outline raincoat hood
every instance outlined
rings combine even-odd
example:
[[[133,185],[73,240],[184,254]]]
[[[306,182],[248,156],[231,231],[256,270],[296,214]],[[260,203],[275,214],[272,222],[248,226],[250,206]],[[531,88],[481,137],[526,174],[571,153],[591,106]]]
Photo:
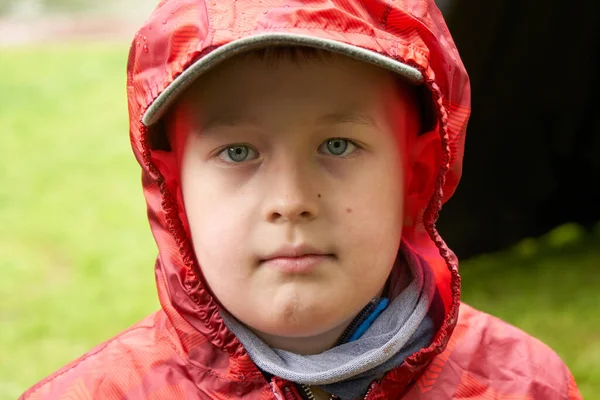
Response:
[[[436,123],[433,132],[439,143],[441,158],[432,162],[438,172],[429,202],[418,212],[417,227],[403,233],[403,240],[409,248],[428,262],[435,275],[436,285],[442,301],[444,318],[430,346],[408,357],[403,365],[387,375],[380,385],[406,385],[435,356],[444,350],[457,321],[460,298],[460,280],[456,259],[436,230],[435,223],[442,205],[453,194],[460,177],[465,131],[470,111],[470,90],[468,77],[442,16],[433,0],[362,1],[356,0],[325,0],[303,1],[275,0],[254,1],[234,0],[163,0],[136,35],[130,54],[127,71],[127,83],[131,141],[134,153],[142,168],[144,190],[151,228],[159,249],[155,270],[161,306],[172,321],[184,348],[193,347],[190,341],[207,341],[217,349],[231,376],[255,374],[256,370],[236,336],[228,330],[219,313],[216,300],[211,296],[195,257],[178,193],[174,188],[179,177],[176,169],[158,161],[153,138],[161,128],[160,122],[146,127],[143,117],[164,90],[193,63],[235,40],[264,33],[299,34],[348,44],[372,51],[412,67],[420,72],[433,100]],[[194,353],[187,353],[188,362],[194,362]]]

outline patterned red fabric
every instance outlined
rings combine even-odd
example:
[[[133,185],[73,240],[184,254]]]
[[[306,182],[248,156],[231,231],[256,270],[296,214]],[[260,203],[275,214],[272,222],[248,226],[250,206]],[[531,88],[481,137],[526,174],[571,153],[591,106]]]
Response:
[[[457,260],[437,233],[435,222],[442,204],[452,195],[460,178],[466,126],[470,111],[470,90],[468,77],[442,16],[432,0],[163,0],[135,37],[129,57],[127,86],[130,118],[130,137],[134,153],[142,168],[142,179],[151,228],[159,249],[155,270],[161,309],[129,329],[86,354],[29,389],[21,399],[236,399],[280,399],[294,397],[291,383],[277,378],[268,383],[233,334],[227,329],[205,284],[188,238],[185,214],[179,207],[173,183],[177,178],[176,171],[158,162],[149,140],[150,129],[142,124],[141,117],[156,97],[191,63],[218,47],[241,37],[264,32],[297,33],[341,41],[375,51],[413,66],[421,71],[435,104],[437,123],[435,128],[442,152],[441,160],[431,160],[440,171],[430,201],[416,217],[421,223],[404,234],[403,239],[410,248],[428,261],[434,270],[445,318],[431,345],[408,357],[404,363],[370,386],[369,399],[403,398],[408,399],[581,399],[580,394],[568,370],[557,355],[540,342],[505,323],[460,303],[460,279]]]

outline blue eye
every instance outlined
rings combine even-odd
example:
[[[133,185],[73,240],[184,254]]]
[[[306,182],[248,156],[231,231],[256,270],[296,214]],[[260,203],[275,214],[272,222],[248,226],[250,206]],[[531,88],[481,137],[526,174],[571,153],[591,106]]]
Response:
[[[341,156],[349,154],[355,151],[357,147],[354,143],[346,139],[338,138],[332,138],[334,139],[329,139],[322,143],[319,147],[319,151],[323,153],[327,153],[336,156]]]
[[[257,157],[256,153],[253,149],[246,145],[231,145],[219,153],[219,157],[225,161],[235,163],[239,163],[253,159]]]

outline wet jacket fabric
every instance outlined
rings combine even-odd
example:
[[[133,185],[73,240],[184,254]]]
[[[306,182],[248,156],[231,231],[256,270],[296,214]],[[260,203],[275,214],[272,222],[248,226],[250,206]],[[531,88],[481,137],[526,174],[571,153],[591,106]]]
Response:
[[[154,138],[160,125],[151,129],[143,125],[142,116],[153,101],[187,66],[215,49],[236,39],[263,32],[290,32],[335,40],[372,50],[415,67],[421,72],[432,100],[436,123],[433,132],[439,144],[439,156],[427,161],[434,164],[438,172],[430,197],[413,216],[418,223],[403,233],[404,245],[427,262],[435,275],[440,321],[430,345],[407,357],[404,362],[370,385],[367,399],[581,399],[580,394],[568,369],[556,354],[545,345],[512,326],[460,302],[460,279],[457,259],[437,232],[435,222],[442,205],[452,195],[460,178],[466,126],[470,111],[470,90],[468,77],[442,16],[432,0],[319,0],[301,1],[279,0],[163,0],[136,35],[132,44],[127,70],[127,83],[131,145],[142,170],[142,180],[151,228],[159,250],[155,266],[160,310],[41,381],[23,394],[22,399],[300,399],[294,384],[277,377],[267,380],[251,360],[239,341],[223,322],[216,301],[210,294],[194,257],[185,218],[177,193],[178,171],[167,163],[160,162]]]

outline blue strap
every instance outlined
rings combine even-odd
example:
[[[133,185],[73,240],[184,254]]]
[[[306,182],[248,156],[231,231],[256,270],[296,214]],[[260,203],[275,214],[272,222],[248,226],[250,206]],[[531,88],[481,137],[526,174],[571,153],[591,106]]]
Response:
[[[350,338],[348,342],[354,341],[360,338],[368,329],[379,315],[385,310],[389,303],[389,300],[386,298],[381,298],[377,306],[372,312],[361,324],[355,331]]]

